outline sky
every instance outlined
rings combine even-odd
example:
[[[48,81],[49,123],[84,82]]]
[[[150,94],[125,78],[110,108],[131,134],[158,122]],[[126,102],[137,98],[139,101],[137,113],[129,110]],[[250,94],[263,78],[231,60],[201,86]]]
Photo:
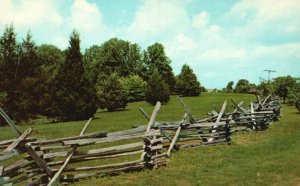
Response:
[[[167,55],[172,61],[171,65],[176,76],[180,72],[182,65],[187,64],[192,67],[202,86],[221,89],[230,81],[236,82],[241,78],[247,79],[252,83],[258,83],[263,79],[268,79],[268,74],[264,70],[269,69],[277,71],[270,74],[272,78],[279,76],[290,75],[300,78],[300,0],[172,0],[0,0],[0,34],[2,35],[6,26],[13,23],[19,40],[25,37],[26,33],[30,30],[33,36],[34,41],[39,45],[44,43],[53,44],[62,49],[68,48],[70,34],[74,28],[78,31],[82,40],[81,47],[83,51],[93,45],[100,45],[111,38],[115,37],[137,43],[145,50],[149,45],[159,42],[163,44]]]

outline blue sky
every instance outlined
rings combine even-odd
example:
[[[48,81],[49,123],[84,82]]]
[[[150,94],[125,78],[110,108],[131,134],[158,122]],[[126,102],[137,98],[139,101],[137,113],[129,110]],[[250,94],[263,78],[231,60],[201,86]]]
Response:
[[[232,80],[236,83],[240,78],[245,78],[254,83],[259,83],[260,78],[267,79],[267,74],[263,69],[271,69],[277,71],[270,76],[290,75],[300,77],[300,0],[177,0],[0,0],[0,30],[2,35],[6,24],[14,23],[19,39],[23,38],[30,29],[37,44],[48,43],[53,44],[62,49],[66,48],[71,31],[75,28],[80,32],[82,43],[82,50],[95,44],[100,45],[111,37],[116,37],[138,43],[143,49],[156,42],[162,43],[165,47],[166,53],[171,59],[174,72],[178,74],[183,64],[187,63],[192,67],[202,85],[208,88],[224,88],[228,82]]]

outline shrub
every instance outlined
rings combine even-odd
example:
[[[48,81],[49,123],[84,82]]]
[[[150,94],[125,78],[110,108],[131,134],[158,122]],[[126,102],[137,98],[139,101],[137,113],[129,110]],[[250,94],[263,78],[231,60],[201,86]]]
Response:
[[[122,84],[125,89],[126,93],[127,99],[129,102],[140,101],[145,100],[145,95],[146,83],[142,78],[137,75],[132,75],[126,78],[122,78],[121,81]]]
[[[154,105],[155,105],[157,101],[159,101],[164,104],[165,103],[167,103],[170,99],[170,91],[168,86],[165,82],[162,77],[157,70],[154,70],[154,71],[149,80],[148,83],[146,90],[146,101],[151,104]]]
[[[119,79],[118,75],[116,73],[112,73],[107,79],[107,80],[102,83],[98,89],[98,101],[101,109],[107,108],[107,110],[111,112],[117,110],[121,108],[124,109],[127,105],[127,101],[126,92]]]

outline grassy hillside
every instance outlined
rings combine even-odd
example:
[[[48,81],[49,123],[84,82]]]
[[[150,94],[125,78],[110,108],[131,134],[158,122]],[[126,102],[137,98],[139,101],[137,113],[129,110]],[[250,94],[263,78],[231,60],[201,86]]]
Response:
[[[129,104],[125,111],[111,112],[103,111],[99,110],[90,124],[86,132],[87,133],[106,131],[116,131],[130,128],[136,124],[147,124],[147,120],[145,118],[139,111],[139,107],[143,107],[148,113],[150,115],[154,107],[145,102],[137,102]],[[24,124],[17,127],[24,131],[29,127],[33,127],[37,130],[32,134],[40,139],[49,139],[66,136],[77,135],[80,133],[81,129],[86,121],[81,121],[58,123],[50,123],[45,119],[42,118],[34,121],[34,124]],[[251,95],[235,94],[204,93],[201,97],[185,97],[184,100],[191,109],[192,113],[195,117],[206,117],[206,114],[213,109],[212,104],[216,104],[221,108],[223,100],[232,98],[238,102],[242,99],[246,105],[249,105],[250,101],[255,99],[255,97]],[[158,120],[163,121],[170,121],[181,120],[181,119],[185,112],[180,103],[174,95],[168,104],[163,106],[158,116]],[[0,140],[7,139],[14,137],[14,134],[9,127],[0,127],[1,131]],[[229,111],[233,110],[232,106],[228,106]],[[228,105],[232,105],[230,101]]]
[[[280,121],[273,124],[268,130],[260,132],[254,132],[232,136],[233,141],[232,145],[222,145],[210,147],[200,147],[192,149],[185,149],[173,154],[166,166],[154,171],[144,171],[136,173],[123,174],[115,177],[107,177],[99,179],[93,178],[76,183],[73,185],[300,185],[300,115],[294,108],[284,105],[283,110],[283,116]],[[99,131],[114,131],[129,128],[134,124],[144,124],[148,122],[145,119],[138,111],[138,107],[143,107],[150,115],[153,107],[144,102],[129,104],[126,111],[122,111],[110,113],[103,111],[99,111],[89,127],[87,133]],[[205,117],[207,112],[213,109],[211,104],[215,103],[220,107],[224,100],[232,98],[238,102],[242,100],[248,105],[250,101],[256,98],[251,95],[227,94],[216,94],[210,93],[197,97],[183,98],[190,107],[193,115],[197,117]],[[42,120],[38,120],[35,125],[31,125],[37,130],[34,135],[43,138],[51,138],[74,135],[78,135],[85,121],[71,122],[50,124],[42,124]],[[161,121],[180,120],[184,112],[176,97],[172,97],[171,102],[161,108],[158,119]],[[6,127],[1,127],[1,134],[0,139],[6,139],[14,134]],[[21,125],[22,130],[29,127],[30,125]],[[230,103],[227,111],[233,111]]]

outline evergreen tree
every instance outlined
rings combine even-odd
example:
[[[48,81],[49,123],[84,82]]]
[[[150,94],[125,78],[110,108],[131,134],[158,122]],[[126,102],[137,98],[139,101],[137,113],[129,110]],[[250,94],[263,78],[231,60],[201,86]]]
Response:
[[[118,76],[115,72],[108,77],[106,81],[103,82],[101,87],[99,87],[98,94],[98,101],[101,109],[107,108],[107,110],[111,112],[121,108],[124,109],[127,105],[127,101],[126,92],[124,88],[119,80]]]
[[[42,83],[40,78],[41,74],[41,70],[40,65],[38,61],[37,54],[37,47],[33,41],[32,42],[32,37],[29,31],[26,36],[21,45],[21,51],[19,55],[20,63],[18,69],[16,70],[16,74],[19,80],[18,83],[18,89],[16,90],[21,98],[18,102],[18,118],[21,120],[26,120],[34,117],[40,113],[40,101],[42,97],[40,87],[41,89]]]
[[[16,35],[14,31],[14,27],[12,26],[7,27],[3,35],[0,40],[0,51],[1,57],[0,68],[0,72],[3,80],[0,83],[0,92],[5,95],[4,100],[2,97],[2,104],[4,108],[9,114],[12,118],[18,122],[22,121],[26,121],[31,118],[34,118],[39,112],[39,104],[40,98],[39,89],[40,81],[39,83],[40,70],[39,65],[37,59],[37,48],[35,44],[32,40],[33,39],[29,31],[25,38],[19,46],[16,41]]]
[[[159,72],[155,69],[153,72],[153,73],[149,79],[145,94],[146,96],[146,101],[151,104],[154,105],[155,105],[157,101],[160,101],[162,103],[167,103],[170,99],[170,91],[168,86],[163,79]]]
[[[11,24],[10,26],[6,26],[5,30],[0,40],[0,72],[1,76],[0,87],[0,91],[2,94],[1,104],[4,110],[8,112],[13,119],[17,119],[17,111],[18,104],[16,99],[20,98],[19,97],[16,91],[17,89],[18,77],[16,73],[18,68],[19,60],[18,55],[19,51],[19,47],[16,41],[16,35],[14,31],[14,28]]]
[[[177,83],[177,89],[178,93],[184,96],[198,96],[200,93],[200,84],[197,80],[197,78],[192,69],[186,64],[182,66],[181,72],[178,76]]]
[[[93,116],[97,109],[96,102],[96,92],[95,88],[90,81],[86,76],[83,65],[82,58],[80,51],[80,41],[79,34],[74,30],[70,38],[70,45],[66,53],[66,59],[54,81],[52,86],[51,93],[52,104],[47,111],[47,116],[57,117],[60,121],[78,120],[87,119]]]
[[[226,87],[226,92],[230,93],[233,92],[233,87],[234,83],[235,82],[232,81],[228,82],[228,83]]]

